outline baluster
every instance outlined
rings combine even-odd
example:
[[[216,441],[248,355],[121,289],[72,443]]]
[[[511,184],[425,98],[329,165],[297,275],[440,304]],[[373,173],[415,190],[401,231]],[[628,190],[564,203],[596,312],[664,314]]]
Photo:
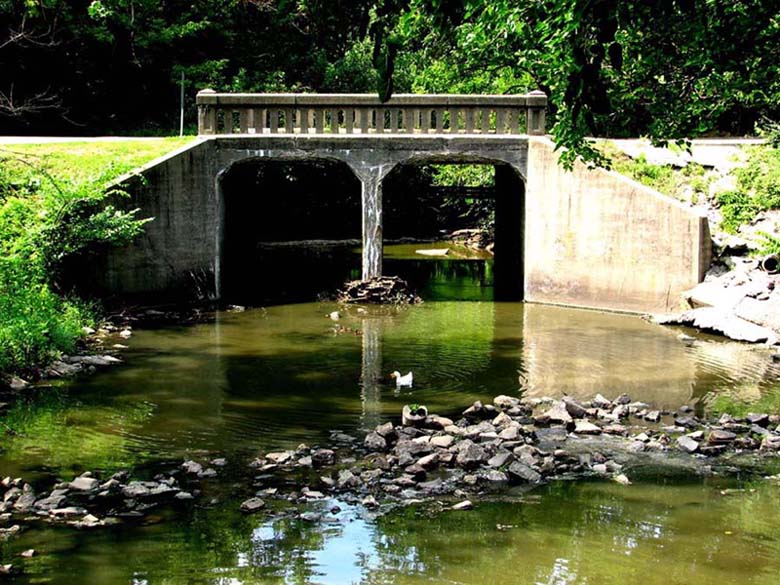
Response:
[[[435,112],[436,120],[436,133],[442,134],[444,130],[444,125],[445,109],[443,108],[436,108]]]
[[[330,108],[330,129],[331,133],[338,134],[340,126],[339,121],[339,117],[340,109],[336,108]]]
[[[278,134],[279,118],[279,111],[278,107],[274,107],[269,109],[270,119],[270,134]]]
[[[326,110],[322,108],[314,108],[315,122],[315,133],[320,134],[324,133],[324,129],[325,115]]]
[[[386,112],[385,108],[376,108],[376,133],[384,133],[385,129],[385,112]]]
[[[505,107],[500,107],[496,109],[496,134],[504,134],[506,127],[506,117],[507,111]]]
[[[284,111],[284,132],[290,134],[294,133],[294,120],[293,118],[294,114],[294,110],[287,107]]]
[[[422,111],[421,124],[421,132],[426,133],[431,133],[433,125],[433,109],[427,108]]]
[[[239,111],[239,132],[242,134],[248,134],[248,109],[242,107]]]
[[[414,133],[414,122],[413,113],[412,109],[404,106],[402,110],[404,133]]]
[[[369,131],[370,123],[372,115],[372,109],[364,107],[357,110],[356,109],[356,113],[360,118],[359,122],[361,134],[367,134]]]
[[[466,107],[464,111],[465,117],[465,133],[470,134],[474,132],[475,113],[475,109],[472,107]]]
[[[481,122],[480,129],[482,133],[490,133],[491,112],[491,108],[481,108]]]
[[[350,107],[344,108],[345,126],[345,132],[348,134],[354,134],[354,121],[355,109]]]
[[[521,116],[520,110],[512,109],[509,115],[510,119],[509,124],[510,122],[510,134],[519,134],[519,130],[520,114]]]
[[[390,133],[397,133],[399,129],[398,118],[398,109],[394,107],[390,111]]]

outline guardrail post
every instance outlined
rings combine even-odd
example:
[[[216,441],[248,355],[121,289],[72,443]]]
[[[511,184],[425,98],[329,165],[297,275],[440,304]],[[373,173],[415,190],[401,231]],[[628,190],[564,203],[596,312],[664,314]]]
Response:
[[[216,109],[208,104],[198,103],[197,107],[198,111],[198,134],[201,135],[216,134]],[[204,89],[198,92],[198,96],[214,94],[217,92],[211,89]]]

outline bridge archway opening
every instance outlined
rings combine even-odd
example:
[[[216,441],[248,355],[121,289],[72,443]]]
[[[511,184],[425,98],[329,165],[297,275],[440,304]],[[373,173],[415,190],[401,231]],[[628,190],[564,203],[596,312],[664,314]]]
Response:
[[[439,250],[450,249],[446,256],[419,256],[420,261],[412,263],[395,262],[392,248],[386,247],[384,273],[405,276],[415,285],[421,282],[434,286],[439,281],[444,297],[522,301],[524,286],[524,243],[525,185],[522,176],[510,164],[476,159],[432,160],[400,164],[388,174],[383,183],[383,201],[384,233],[386,246],[409,238],[439,241],[434,247]],[[454,241],[465,240],[470,242],[450,244],[452,232],[462,232]],[[470,247],[481,238],[481,248]]]
[[[220,297],[223,302],[250,306],[275,302],[293,302],[313,300],[319,293],[335,289],[347,279],[360,277],[361,199],[361,183],[346,163],[326,159],[268,160],[253,158],[235,163],[221,175],[218,186],[220,202],[220,224],[218,232]]]

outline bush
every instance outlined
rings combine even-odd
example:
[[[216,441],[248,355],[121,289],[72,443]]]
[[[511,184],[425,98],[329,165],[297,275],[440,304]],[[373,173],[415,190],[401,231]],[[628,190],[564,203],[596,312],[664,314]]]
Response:
[[[85,158],[81,171],[87,176],[77,177],[72,164],[62,164],[58,179],[45,165],[45,160],[16,152],[0,158],[0,372],[29,372],[47,364],[60,352],[72,352],[82,333],[82,328],[93,320],[93,311],[81,301],[63,296],[59,280],[64,261],[90,253],[100,247],[127,243],[141,232],[145,221],[136,219],[136,210],[123,211],[105,203],[108,195],[120,197],[123,192],[107,187],[113,177],[126,168],[110,160],[97,165],[93,158]]]
[[[760,146],[750,148],[746,165],[735,170],[737,181],[737,190],[719,193],[717,197],[723,218],[721,228],[730,233],[736,233],[740,226],[752,220],[761,211],[780,208],[780,149]]]
[[[0,263],[0,372],[24,371],[49,362],[59,352],[72,352],[84,326],[92,320],[88,310],[76,303],[60,299],[50,288],[38,270],[28,264],[15,259],[1,258]]]

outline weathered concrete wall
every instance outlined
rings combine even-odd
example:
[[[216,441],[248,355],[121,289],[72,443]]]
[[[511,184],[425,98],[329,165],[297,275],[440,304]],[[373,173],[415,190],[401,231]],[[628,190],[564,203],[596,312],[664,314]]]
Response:
[[[215,189],[216,160],[213,141],[200,141],[152,162],[141,169],[139,174],[124,181],[123,186],[131,194],[131,198],[118,200],[114,203],[126,209],[140,208],[139,218],[153,218],[145,227],[144,234],[129,246],[110,250],[95,263],[93,285],[96,292],[104,296],[117,296],[125,299],[156,302],[214,296],[214,265],[216,256],[217,200]]]
[[[600,169],[589,170],[579,163],[571,173],[558,166],[553,143],[545,138],[530,138],[526,194],[525,281],[525,298],[529,301],[640,312],[660,312],[676,308],[681,303],[681,293],[701,280],[710,260],[710,238],[707,220],[674,200],[618,174]]]

